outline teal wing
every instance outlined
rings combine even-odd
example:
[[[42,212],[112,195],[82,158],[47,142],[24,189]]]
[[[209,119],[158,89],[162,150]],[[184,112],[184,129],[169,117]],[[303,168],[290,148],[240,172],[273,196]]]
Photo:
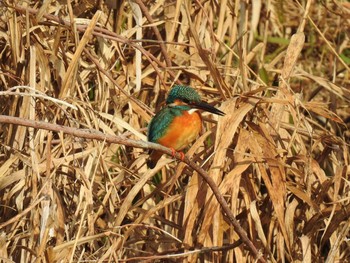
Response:
[[[159,139],[165,135],[167,128],[171,125],[172,121],[176,116],[180,116],[183,111],[191,109],[187,106],[167,106],[158,112],[149,124],[148,129],[148,141],[157,143]],[[152,150],[148,159],[147,164],[149,168],[154,168],[162,155],[162,152]]]
[[[157,143],[158,139],[160,138],[165,134],[167,127],[171,124],[172,120],[174,117],[173,113],[169,107],[166,107],[159,111],[151,121],[148,127],[148,141]]]
[[[157,142],[165,133],[167,129],[170,125],[175,116],[180,116],[184,110],[188,110],[191,108],[187,106],[173,106],[175,107],[168,106],[159,111],[151,121],[148,127],[148,141],[157,143]]]

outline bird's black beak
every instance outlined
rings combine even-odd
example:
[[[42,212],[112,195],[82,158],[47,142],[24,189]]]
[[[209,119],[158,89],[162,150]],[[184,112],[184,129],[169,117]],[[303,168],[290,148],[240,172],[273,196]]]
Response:
[[[211,105],[205,102],[201,101],[202,102],[196,102],[190,105],[192,106],[192,107],[206,111],[210,112],[217,115],[224,116],[225,114],[225,113]]]

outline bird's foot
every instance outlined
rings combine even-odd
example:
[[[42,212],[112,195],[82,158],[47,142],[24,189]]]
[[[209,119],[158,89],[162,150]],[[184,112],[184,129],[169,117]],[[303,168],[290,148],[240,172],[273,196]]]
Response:
[[[185,154],[184,153],[180,151],[179,153],[181,156],[181,161],[184,161],[185,158]]]
[[[180,156],[181,161],[184,161],[185,157],[185,154],[181,151],[177,152],[174,148],[171,148],[173,158],[174,157],[176,156],[176,153],[179,153],[181,157]]]

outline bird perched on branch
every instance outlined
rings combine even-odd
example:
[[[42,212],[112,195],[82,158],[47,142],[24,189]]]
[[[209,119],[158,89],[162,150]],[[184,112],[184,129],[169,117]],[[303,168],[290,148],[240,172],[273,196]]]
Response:
[[[202,127],[202,119],[199,110],[207,111],[221,116],[225,115],[225,113],[203,101],[197,92],[192,87],[175,85],[171,90],[166,101],[166,106],[157,113],[151,121],[148,127],[148,141],[160,144],[166,147],[170,148],[174,151],[180,151],[187,147],[192,142],[196,139],[200,132]],[[162,155],[162,152],[152,150],[147,164],[149,168],[154,168],[156,164]]]

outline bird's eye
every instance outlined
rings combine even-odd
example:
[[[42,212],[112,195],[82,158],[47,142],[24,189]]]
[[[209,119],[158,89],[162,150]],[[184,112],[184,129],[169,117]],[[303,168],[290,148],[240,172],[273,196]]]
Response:
[[[190,104],[190,101],[187,99],[182,99],[183,102],[187,104]]]

